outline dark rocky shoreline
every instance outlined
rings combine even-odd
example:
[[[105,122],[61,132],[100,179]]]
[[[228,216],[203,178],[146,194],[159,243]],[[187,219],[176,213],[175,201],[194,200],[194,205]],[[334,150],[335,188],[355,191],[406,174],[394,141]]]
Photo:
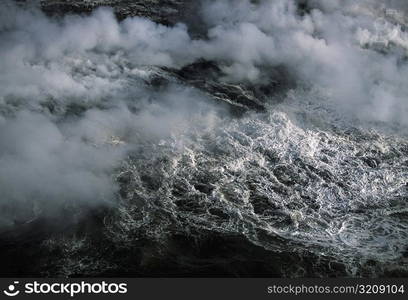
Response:
[[[150,18],[156,22],[167,25],[173,25],[183,18],[187,5],[194,1],[188,0],[147,0],[138,1],[126,0],[95,0],[91,1],[73,0],[41,0],[41,6],[43,11],[50,15],[65,15],[70,13],[81,14],[88,14],[100,7],[109,7],[113,9],[118,19],[122,20],[128,17],[133,17],[138,16]]]

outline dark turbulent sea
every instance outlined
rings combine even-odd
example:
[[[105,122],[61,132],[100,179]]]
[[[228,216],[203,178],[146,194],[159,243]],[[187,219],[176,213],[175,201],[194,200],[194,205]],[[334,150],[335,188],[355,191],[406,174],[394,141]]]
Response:
[[[84,277],[89,276],[216,277],[408,277],[408,89],[408,58],[407,7],[404,1],[295,1],[203,1],[194,5],[187,1],[135,1],[91,1],[83,7],[75,1],[51,1],[42,1],[42,9],[6,1],[0,5],[0,192],[0,274],[4,276],[39,276]],[[80,17],[70,13],[89,12],[103,3],[111,6]]]

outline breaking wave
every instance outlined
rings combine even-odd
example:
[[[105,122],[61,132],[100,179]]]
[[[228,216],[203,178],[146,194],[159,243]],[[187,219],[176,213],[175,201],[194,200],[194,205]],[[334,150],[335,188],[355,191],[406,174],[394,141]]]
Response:
[[[405,6],[400,1],[390,1],[381,7],[376,1],[348,1],[343,8],[320,1],[261,1],[257,4],[242,0],[229,10],[230,1],[203,1],[202,16],[207,37],[192,39],[187,25],[163,26],[138,16],[118,23],[110,10],[101,9],[89,16],[46,17],[38,9],[17,7],[9,1],[0,8],[0,67],[0,180],[1,198],[0,235],[3,261],[15,255],[9,246],[29,252],[24,257],[36,257],[35,263],[19,275],[72,276],[136,275],[151,276],[276,276],[293,277],[316,276],[405,276],[408,271],[408,187],[407,92],[405,87],[407,42]],[[45,252],[53,261],[44,261]],[[65,225],[51,226],[56,221]]]

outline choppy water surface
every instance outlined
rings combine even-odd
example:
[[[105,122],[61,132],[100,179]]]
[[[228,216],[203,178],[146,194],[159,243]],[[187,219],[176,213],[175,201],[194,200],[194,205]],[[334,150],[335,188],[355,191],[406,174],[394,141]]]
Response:
[[[249,46],[253,60],[234,55],[228,58],[219,42],[189,41],[183,27],[162,27],[144,19],[131,19],[120,25],[106,11],[57,25],[44,16],[16,11],[21,20],[9,28],[2,23],[0,35],[6,43],[0,48],[9,60],[2,59],[0,63],[11,71],[0,76],[0,118],[0,186],[3,190],[1,226],[2,250],[6,274],[57,276],[323,276],[406,276],[408,271],[408,148],[406,116],[407,106],[404,79],[398,75],[406,75],[406,40],[404,12],[351,6],[346,10],[349,24],[334,34],[353,32],[355,50],[346,52],[352,63],[340,68],[325,60],[317,62],[307,49],[311,64],[305,63],[297,75],[287,58],[271,58]],[[315,19],[307,19],[288,9],[286,19],[270,25],[242,19],[239,10],[249,1],[241,1],[233,21],[252,24],[264,29],[267,37],[276,37],[284,44],[299,40],[298,30],[293,41],[285,41],[277,32],[265,30],[285,25],[306,30],[321,48],[325,33],[318,31],[323,15],[341,18],[328,7],[314,7]],[[354,64],[365,64],[368,56],[375,66],[367,68],[358,87],[343,78]],[[239,79],[242,66],[247,66],[255,77]],[[333,72],[333,80],[321,77],[313,64],[322,66],[323,77]],[[30,38],[22,29],[27,24],[35,25]],[[212,36],[223,28],[227,37],[229,25],[218,24]],[[335,60],[341,47],[324,53]],[[278,71],[285,63],[289,64],[289,72]],[[242,24],[241,35],[252,28]],[[201,58],[201,64],[182,68]],[[13,267],[18,252],[23,258]],[[100,37],[89,42],[90,35]],[[97,28],[107,23],[107,30]],[[44,31],[54,38],[47,40]],[[216,16],[207,23],[218,22]],[[23,45],[34,45],[29,51]],[[317,22],[311,30],[309,22]],[[85,38],[76,38],[81,31]]]
[[[408,231],[407,205],[408,147],[406,137],[377,129],[374,123],[371,128],[354,126],[352,120],[343,120],[326,106],[321,105],[321,94],[300,89],[291,91],[282,104],[270,106],[265,114],[250,114],[239,119],[212,116],[211,127],[202,127],[203,116],[192,116],[190,125],[168,138],[146,141],[138,146],[115,175],[120,187],[121,202],[112,214],[104,220],[104,235],[108,242],[124,251],[142,245],[142,263],[151,264],[161,273],[161,266],[170,262],[169,272],[182,273],[240,275],[238,266],[247,260],[274,265],[269,271],[282,276],[381,276],[385,274],[405,274]],[[90,261],[82,265],[83,248],[91,247],[92,240],[82,236],[74,239],[48,241],[55,247],[62,247],[74,258],[62,260],[64,272],[88,272],[95,262],[94,253],[85,252]],[[265,269],[254,267],[255,275],[267,275]],[[262,249],[258,255],[244,248],[251,246]],[[106,261],[101,270],[118,267]],[[241,275],[251,276],[251,270],[244,266]],[[220,257],[206,246],[220,252]],[[236,237],[238,241],[230,242],[229,237]],[[202,257],[200,251],[211,251]]]

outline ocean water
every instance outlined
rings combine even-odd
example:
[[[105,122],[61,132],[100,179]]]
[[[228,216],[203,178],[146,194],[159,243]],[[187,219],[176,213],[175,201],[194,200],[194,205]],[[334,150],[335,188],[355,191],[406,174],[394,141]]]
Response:
[[[0,76],[0,247],[4,274],[54,276],[196,276],[364,277],[406,276],[408,271],[408,164],[406,64],[408,43],[404,2],[351,1],[340,7],[338,2],[310,1],[302,12],[295,1],[260,2],[238,1],[232,10],[229,1],[211,1],[201,8],[207,38],[191,38],[188,25],[163,26],[141,17],[130,18],[118,23],[109,9],[102,9],[89,16],[46,17],[38,9],[19,7],[7,2],[0,9],[0,65],[3,70]],[[209,71],[192,64],[197,61],[214,62]]]

